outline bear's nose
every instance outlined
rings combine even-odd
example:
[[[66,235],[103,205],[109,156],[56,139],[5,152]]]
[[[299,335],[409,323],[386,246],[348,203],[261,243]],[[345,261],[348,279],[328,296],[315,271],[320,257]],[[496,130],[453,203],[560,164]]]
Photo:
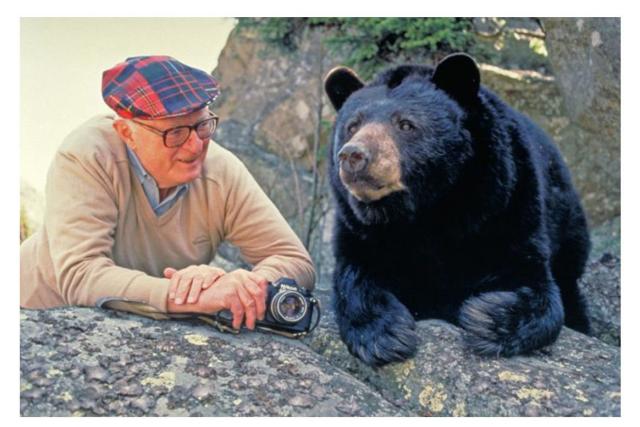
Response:
[[[370,159],[370,155],[366,147],[359,145],[351,144],[347,144],[339,151],[338,156],[341,168],[347,172],[354,173],[359,172],[365,169]]]

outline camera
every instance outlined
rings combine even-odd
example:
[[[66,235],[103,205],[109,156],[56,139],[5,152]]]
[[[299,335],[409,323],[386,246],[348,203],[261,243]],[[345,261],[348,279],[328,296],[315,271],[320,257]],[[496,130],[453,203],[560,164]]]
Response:
[[[256,320],[256,329],[295,338],[304,336],[311,332],[318,324],[320,317],[320,309],[318,300],[308,290],[297,285],[295,280],[283,277],[268,285],[267,290],[265,315],[263,320]],[[216,314],[216,319],[227,332],[231,329],[232,321],[231,311],[225,310]],[[316,320],[312,327],[312,316],[316,311]]]
[[[321,314],[319,301],[308,290],[297,285],[295,280],[283,277],[268,285],[267,291],[265,316],[262,321],[256,319],[256,329],[292,338],[300,338],[305,336],[318,326]],[[130,312],[156,319],[176,319],[199,320],[216,327],[223,332],[239,333],[239,330],[233,329],[232,324],[233,317],[231,311],[225,310],[209,315],[197,313],[163,313],[155,307],[143,302],[114,297],[108,297],[99,299],[96,305],[101,308]],[[315,312],[316,317],[312,325],[312,319]]]

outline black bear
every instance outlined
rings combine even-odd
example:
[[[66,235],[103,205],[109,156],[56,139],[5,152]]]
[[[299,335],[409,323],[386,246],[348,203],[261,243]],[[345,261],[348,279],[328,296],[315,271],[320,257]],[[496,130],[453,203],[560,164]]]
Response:
[[[336,204],[334,302],[340,335],[351,353],[370,365],[377,366],[414,356],[418,343],[414,320],[437,317],[463,327],[467,344],[479,354],[508,356],[526,353],[555,342],[563,324],[587,334],[589,330],[586,303],[577,286],[588,256],[590,243],[585,215],[565,162],[548,136],[528,118],[510,107],[480,84],[480,72],[474,59],[463,53],[447,56],[436,67],[405,65],[385,71],[366,86],[352,70],[341,66],[331,71],[325,79],[325,90],[337,113],[329,157],[329,174]]]

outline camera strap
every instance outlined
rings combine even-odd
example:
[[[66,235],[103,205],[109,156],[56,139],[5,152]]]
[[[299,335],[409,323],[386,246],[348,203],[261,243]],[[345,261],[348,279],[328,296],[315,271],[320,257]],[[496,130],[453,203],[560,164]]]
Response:
[[[321,307],[319,299],[318,301],[315,297],[311,299],[311,301],[315,310],[317,314],[316,318],[315,323],[312,324],[309,329],[305,335],[311,333],[318,325],[320,321],[321,317]]]
[[[234,329],[231,325],[231,320],[222,316],[218,313],[207,315],[196,313],[164,313],[149,304],[120,298],[104,298],[97,304],[98,308],[129,312],[158,320],[192,320],[196,319],[215,327],[221,332],[226,333],[238,334],[241,331]],[[311,298],[310,301],[316,314],[315,320],[306,331],[294,332],[276,329],[269,327],[260,325],[256,325],[256,330],[271,333],[289,338],[302,338],[309,334],[318,326],[321,316],[320,302],[315,298]]]

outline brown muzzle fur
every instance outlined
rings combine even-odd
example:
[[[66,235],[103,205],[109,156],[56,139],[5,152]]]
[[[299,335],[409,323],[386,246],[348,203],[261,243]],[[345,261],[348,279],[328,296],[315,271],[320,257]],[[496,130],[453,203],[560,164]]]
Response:
[[[378,200],[396,191],[401,191],[406,188],[401,179],[401,172],[400,153],[392,137],[384,125],[377,123],[372,123],[362,127],[338,153],[338,159],[340,166],[340,178],[347,189],[357,199],[364,202],[370,202]]]

